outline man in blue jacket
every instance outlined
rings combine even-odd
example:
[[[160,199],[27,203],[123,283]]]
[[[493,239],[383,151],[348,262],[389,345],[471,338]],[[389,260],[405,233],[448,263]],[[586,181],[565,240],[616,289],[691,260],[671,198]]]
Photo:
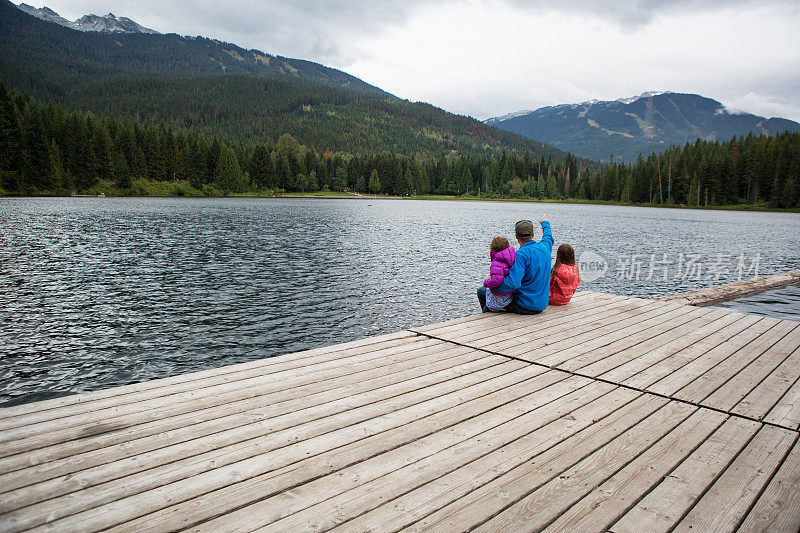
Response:
[[[520,314],[538,314],[548,306],[550,285],[550,276],[552,249],[554,242],[549,222],[545,213],[540,221],[544,235],[540,241],[533,241],[533,223],[528,220],[521,220],[515,224],[515,234],[520,246],[516,253],[515,261],[503,283],[495,289],[501,292],[514,291],[513,300],[504,310]],[[482,309],[485,309],[485,288],[480,288],[477,293]]]

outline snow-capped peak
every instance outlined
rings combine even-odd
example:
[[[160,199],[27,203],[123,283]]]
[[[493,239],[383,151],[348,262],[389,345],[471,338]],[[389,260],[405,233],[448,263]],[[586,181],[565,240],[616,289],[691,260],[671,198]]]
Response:
[[[86,32],[91,31],[117,33],[139,33],[158,34],[159,32],[142,26],[127,17],[117,17],[112,13],[102,16],[92,14],[86,15],[72,22],[62,17],[48,7],[37,8],[23,3],[16,6],[21,10],[44,21],[56,23],[77,30]]]
[[[533,110],[522,110],[507,114],[502,116],[490,118],[485,121],[486,123],[499,122],[511,119],[516,117],[523,116],[527,115],[534,112]]]
[[[615,101],[626,104],[629,104],[643,98],[649,98],[651,97],[669,93],[672,91],[647,91],[638,96],[634,96],[627,98],[620,98]]]

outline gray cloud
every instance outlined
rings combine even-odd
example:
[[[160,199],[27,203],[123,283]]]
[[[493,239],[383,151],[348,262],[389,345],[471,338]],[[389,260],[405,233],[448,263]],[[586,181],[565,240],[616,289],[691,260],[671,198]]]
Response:
[[[651,23],[657,15],[682,13],[693,14],[747,6],[748,10],[758,6],[780,6],[798,8],[794,3],[782,1],[719,0],[577,0],[504,0],[518,8],[530,11],[537,10],[570,14],[582,14],[598,17],[615,23],[622,27],[634,29]]]
[[[611,99],[657,89],[697,92],[732,105],[749,106],[754,112],[785,109],[789,118],[800,119],[800,40],[790,24],[800,22],[800,3],[781,0],[636,0],[631,2],[615,0],[330,0],[312,1],[198,0],[191,2],[164,0],[27,0],[38,8],[45,4],[71,20],[87,13],[105,14],[110,11],[160,31],[211,37],[274,54],[311,60],[342,69],[407,99],[428,101],[446,109],[483,118],[520,109],[598,98]],[[515,19],[536,21],[539,34]]]

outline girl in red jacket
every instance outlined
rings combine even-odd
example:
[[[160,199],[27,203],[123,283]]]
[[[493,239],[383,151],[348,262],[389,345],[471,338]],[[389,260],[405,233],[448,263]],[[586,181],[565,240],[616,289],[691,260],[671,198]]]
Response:
[[[551,276],[549,302],[550,305],[564,305],[568,303],[576,290],[580,281],[579,271],[574,259],[574,250],[570,245],[565,243],[560,245],[557,251],[555,263],[551,270]]]

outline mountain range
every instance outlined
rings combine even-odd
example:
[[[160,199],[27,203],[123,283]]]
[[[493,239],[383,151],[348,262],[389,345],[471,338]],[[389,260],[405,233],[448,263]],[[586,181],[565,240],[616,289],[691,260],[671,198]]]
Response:
[[[453,114],[428,104],[405,101],[342,71],[313,62],[274,55],[209,38],[136,32],[82,31],[31,15],[8,0],[0,0],[0,82],[40,99],[61,104],[69,110],[82,111],[191,129],[211,136],[220,134],[235,142],[262,142],[289,133],[300,143],[324,151],[359,153],[393,152],[434,156],[451,153],[485,155],[509,151],[562,160],[567,154],[536,141],[486,125],[474,118]]]
[[[486,120],[487,124],[531,138],[583,157],[600,161],[609,160],[611,155],[615,161],[635,162],[640,153],[645,157],[652,152],[662,152],[671,145],[682,145],[698,140],[726,140],[751,134],[776,135],[785,131],[800,132],[800,124],[787,119],[762,117],[747,113],[731,113],[718,101],[695,94],[650,91],[638,96],[611,101],[594,101],[545,107],[532,111],[523,111]]]
[[[117,17],[112,13],[102,16],[91,14],[85,15],[73,21],[67,20],[51,9],[47,7],[37,8],[23,3],[18,5],[19,9],[42,20],[55,23],[69,28],[81,31],[100,31],[114,33],[137,33],[158,34],[159,32],[142,26],[130,19],[125,17]]]
[[[350,74],[313,62],[274,55],[209,38],[157,33],[125,17],[86,15],[71,23],[47,7],[38,8],[0,0],[0,80],[10,87],[75,110],[184,127],[210,135],[221,134],[234,141],[254,142],[290,133],[300,142],[320,150],[372,153],[384,150],[437,156],[443,153],[487,155],[505,150],[563,161],[567,151],[589,160],[633,162],[639,157],[697,140],[726,140],[736,136],[800,131],[797,121],[730,112],[719,102],[696,94],[653,92],[613,101],[592,101],[517,112],[483,122],[426,104],[405,101]]]

